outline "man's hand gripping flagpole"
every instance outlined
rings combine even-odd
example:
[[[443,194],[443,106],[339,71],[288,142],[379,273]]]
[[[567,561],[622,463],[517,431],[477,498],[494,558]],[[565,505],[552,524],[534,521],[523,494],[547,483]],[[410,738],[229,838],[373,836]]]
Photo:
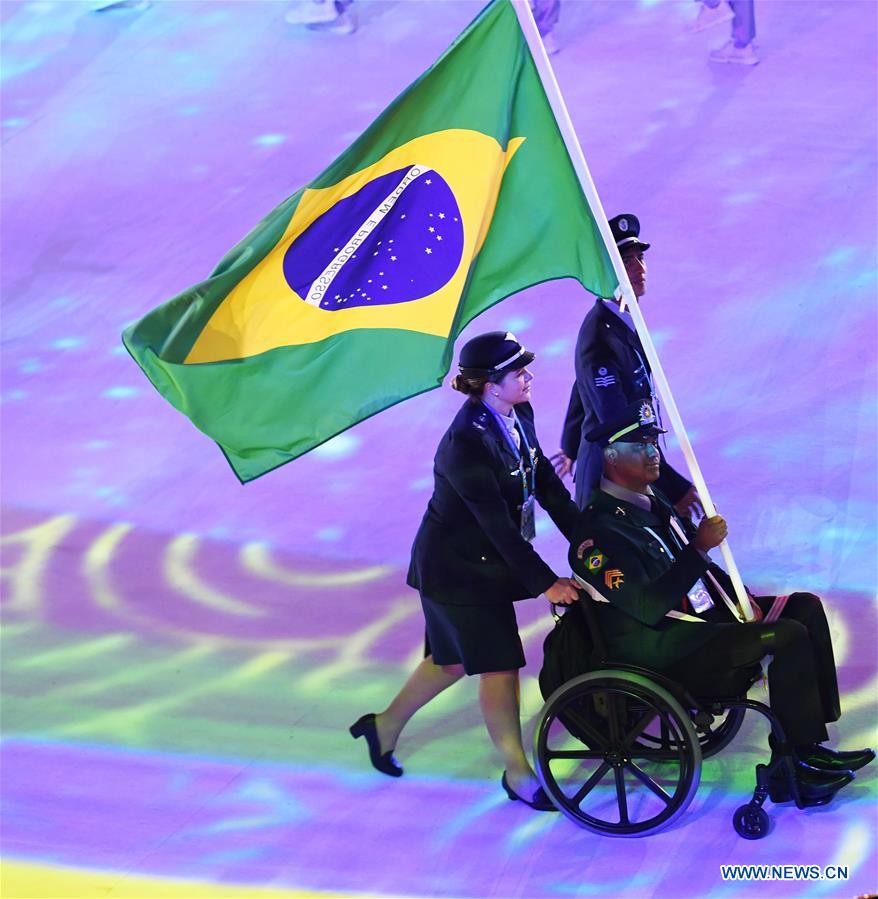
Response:
[[[716,512],[661,364],[614,239],[570,117],[534,19],[528,0],[509,0],[515,11],[581,186],[600,231],[619,282],[623,308],[628,307],[642,344],[661,398],[707,516],[712,517]],[[726,539],[719,546],[745,619],[750,622],[755,618],[745,587]]]

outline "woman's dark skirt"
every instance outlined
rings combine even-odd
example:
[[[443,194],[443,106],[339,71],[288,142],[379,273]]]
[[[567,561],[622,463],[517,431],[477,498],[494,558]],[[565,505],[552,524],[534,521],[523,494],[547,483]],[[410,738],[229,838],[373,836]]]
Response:
[[[444,605],[421,594],[421,600],[426,622],[425,656],[432,656],[434,663],[441,666],[462,664],[467,675],[513,670],[525,666],[525,658],[518,631],[515,611],[513,602],[485,605]]]

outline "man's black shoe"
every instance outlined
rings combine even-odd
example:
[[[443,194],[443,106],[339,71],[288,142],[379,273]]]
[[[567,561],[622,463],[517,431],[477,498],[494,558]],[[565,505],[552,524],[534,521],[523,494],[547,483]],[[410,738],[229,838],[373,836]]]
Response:
[[[831,772],[818,770],[798,760],[794,765],[800,796],[804,804],[808,806],[822,805],[828,803],[839,789],[854,780],[854,774],[849,770]],[[769,780],[769,798],[775,803],[790,801],[794,799],[784,771],[780,768]]]
[[[875,758],[875,751],[869,748],[855,751],[846,751],[834,750],[821,744],[815,743],[802,747],[796,747],[796,755],[804,763],[818,770],[833,772],[838,772],[847,770],[854,771],[861,769]]]

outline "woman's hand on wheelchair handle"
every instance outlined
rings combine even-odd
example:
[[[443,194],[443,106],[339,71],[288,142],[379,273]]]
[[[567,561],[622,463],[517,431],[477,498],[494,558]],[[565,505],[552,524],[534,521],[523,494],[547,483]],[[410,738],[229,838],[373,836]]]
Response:
[[[556,580],[554,584],[545,591],[545,595],[549,602],[556,605],[559,604],[568,605],[579,600],[579,589],[574,580],[570,578],[561,577]]]

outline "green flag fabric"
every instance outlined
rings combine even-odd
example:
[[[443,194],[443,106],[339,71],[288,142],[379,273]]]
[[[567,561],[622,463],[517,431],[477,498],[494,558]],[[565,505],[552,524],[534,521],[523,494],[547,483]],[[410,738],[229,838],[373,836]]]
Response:
[[[159,392],[220,446],[241,482],[249,481],[301,455],[362,420],[402,400],[440,385],[450,366],[455,337],[474,317],[511,294],[546,280],[572,276],[595,295],[610,297],[618,282],[576,175],[509,0],[493,0],[427,72],[406,90],[320,176],[279,205],[222,259],[210,277],[149,313],[123,332],[125,346]]]

